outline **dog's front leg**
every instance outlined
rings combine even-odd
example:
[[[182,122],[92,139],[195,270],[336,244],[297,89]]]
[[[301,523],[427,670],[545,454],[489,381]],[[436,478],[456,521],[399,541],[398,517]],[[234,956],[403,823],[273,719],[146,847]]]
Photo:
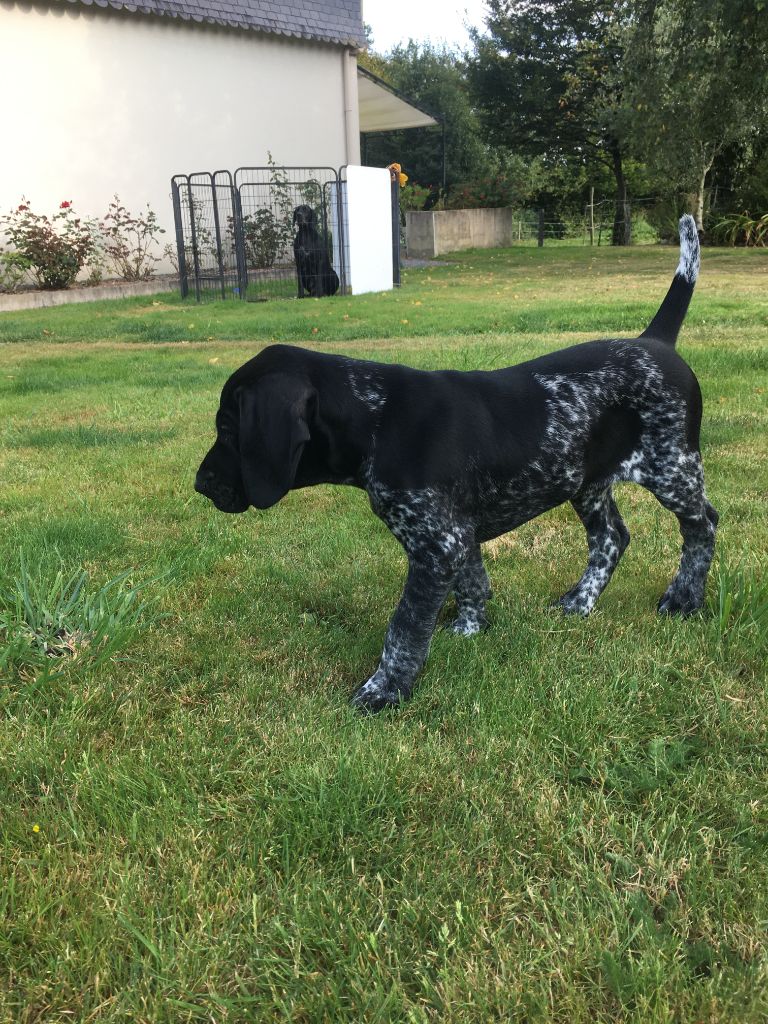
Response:
[[[376,672],[355,692],[350,703],[355,707],[372,713],[400,703],[410,697],[416,678],[426,659],[437,618],[454,580],[456,569],[454,560],[431,560],[422,562],[409,555],[409,570],[403,594],[389,625],[380,662]]]

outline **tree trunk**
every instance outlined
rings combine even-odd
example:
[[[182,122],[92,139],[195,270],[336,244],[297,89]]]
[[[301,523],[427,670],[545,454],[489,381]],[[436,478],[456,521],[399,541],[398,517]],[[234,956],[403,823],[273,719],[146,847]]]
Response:
[[[617,196],[612,235],[612,245],[631,245],[631,207],[628,199],[626,179],[624,175],[622,158],[618,143],[613,143],[611,147],[613,170],[616,182]]]
[[[703,156],[701,169],[693,199],[693,212],[696,225],[700,237],[703,231],[703,220],[705,197],[705,184],[707,176],[715,159]]]

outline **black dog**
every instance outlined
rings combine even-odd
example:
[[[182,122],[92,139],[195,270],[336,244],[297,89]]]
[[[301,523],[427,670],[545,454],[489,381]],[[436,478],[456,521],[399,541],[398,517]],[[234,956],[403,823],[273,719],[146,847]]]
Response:
[[[293,224],[297,231],[293,244],[296,267],[301,291],[313,297],[334,296],[339,288],[339,279],[331,264],[327,246],[317,227],[315,211],[307,205],[300,205],[293,212]]]
[[[479,545],[569,500],[588,532],[588,562],[583,576],[558,602],[564,612],[588,614],[606,585],[630,539],[612,496],[612,484],[629,480],[647,487],[678,519],[683,539],[680,567],[659,604],[659,612],[689,615],[701,606],[714,547],[717,513],[705,497],[699,442],[702,401],[697,379],[674,349],[699,270],[699,243],[692,217],[681,219],[681,259],[669,291],[649,327],[638,339],[592,341],[498,371],[426,371],[362,361],[280,345],[270,346],[235,372],[225,384],[217,417],[217,439],[198,471],[195,487],[225,513],[273,506],[291,489],[327,482],[349,484],[367,490],[372,508],[405,547],[409,565],[405,590],[388,628],[379,667],[351,698],[354,705],[372,712],[407,699],[426,657],[438,614],[451,589],[457,602],[453,631],[468,636],[483,629],[490,588]]]

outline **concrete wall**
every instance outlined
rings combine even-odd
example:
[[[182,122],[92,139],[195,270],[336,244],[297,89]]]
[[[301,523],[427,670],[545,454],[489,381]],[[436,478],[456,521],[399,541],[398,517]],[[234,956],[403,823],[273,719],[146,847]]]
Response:
[[[513,214],[510,208],[484,209],[418,212],[406,212],[406,236],[408,257],[430,258],[444,253],[473,248],[495,248],[510,246],[513,240]]]
[[[162,241],[174,241],[170,181],[174,173],[266,164],[268,150],[279,164],[335,167],[360,161],[356,95],[347,98],[354,56],[343,47],[97,8],[0,1],[0,93],[5,97],[0,150],[0,212],[5,213],[26,196],[35,212],[53,214],[62,200],[72,200],[79,215],[101,217],[116,192],[127,209],[137,214],[149,202],[167,233]]]

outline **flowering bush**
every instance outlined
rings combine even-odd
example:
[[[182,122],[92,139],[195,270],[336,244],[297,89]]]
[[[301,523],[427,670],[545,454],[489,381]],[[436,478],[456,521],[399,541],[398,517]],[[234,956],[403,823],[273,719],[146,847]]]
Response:
[[[134,216],[121,203],[119,198],[116,194],[100,227],[101,234],[100,245],[106,260],[123,279],[130,281],[148,280],[152,274],[156,263],[160,262],[160,258],[154,254],[157,235],[165,233],[163,229],[159,227],[156,215],[148,205],[144,214]]]
[[[16,261],[28,267],[41,287],[48,289],[67,288],[75,279],[94,251],[95,226],[75,216],[72,201],[62,201],[57,213],[51,218],[33,212],[28,202],[23,199],[20,205],[8,215],[0,219],[0,225],[16,251]]]

